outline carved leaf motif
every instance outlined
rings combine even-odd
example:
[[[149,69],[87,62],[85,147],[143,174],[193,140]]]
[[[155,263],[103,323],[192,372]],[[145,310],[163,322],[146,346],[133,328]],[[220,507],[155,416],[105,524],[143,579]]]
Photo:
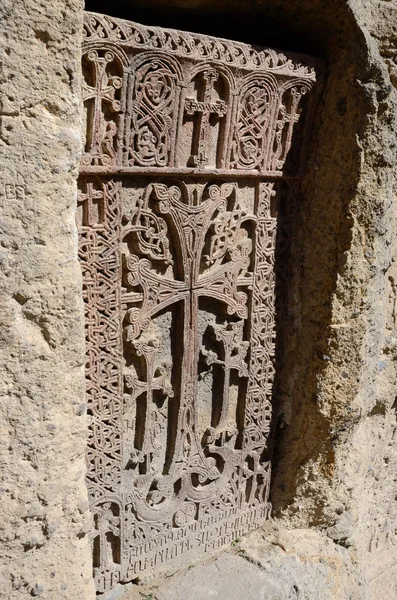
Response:
[[[219,264],[228,252],[231,253],[232,259],[237,260],[240,255],[238,248],[239,238],[242,239],[246,233],[241,227],[242,220],[245,213],[236,199],[231,210],[227,210],[227,206],[228,200],[236,190],[235,184],[224,184],[220,186],[210,185],[209,192],[211,200],[222,200],[218,207],[218,213],[216,218],[212,220],[212,230],[209,252],[204,258],[207,265],[211,266],[215,263]]]
[[[140,251],[144,254],[148,255],[151,259],[156,260],[164,261],[165,264],[174,264],[169,251],[169,243],[167,235],[168,233],[166,224],[164,220],[154,214],[151,210],[139,208],[136,217],[133,221],[133,225],[137,234]]]

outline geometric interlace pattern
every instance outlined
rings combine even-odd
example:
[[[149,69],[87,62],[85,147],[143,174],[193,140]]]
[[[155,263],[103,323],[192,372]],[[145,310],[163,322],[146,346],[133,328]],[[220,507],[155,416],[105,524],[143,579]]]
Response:
[[[86,13],[83,64],[86,139],[79,180],[78,220],[86,318],[87,363],[86,372],[89,424],[87,482],[94,521],[92,536],[95,580],[100,592],[149,570],[186,562],[223,546],[262,523],[269,511],[270,449],[275,323],[275,250],[280,182],[299,178],[317,91],[318,70],[316,62],[308,58],[188,33],[146,27],[100,15]]]

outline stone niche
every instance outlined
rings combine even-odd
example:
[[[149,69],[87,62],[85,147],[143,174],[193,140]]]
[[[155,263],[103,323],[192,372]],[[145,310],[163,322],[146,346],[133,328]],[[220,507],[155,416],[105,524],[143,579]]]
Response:
[[[312,115],[321,85],[321,65],[311,58],[180,31],[149,27],[92,13],[85,14],[83,58],[83,92],[86,139],[79,180],[78,220],[86,318],[87,366],[86,371],[89,423],[87,482],[94,521],[92,535],[95,582],[100,592],[147,572],[192,561],[226,545],[261,524],[267,517],[271,459],[271,432],[275,342],[275,284],[278,277],[282,304],[283,267],[275,269],[275,256],[282,263],[288,240],[288,218],[302,171]]]

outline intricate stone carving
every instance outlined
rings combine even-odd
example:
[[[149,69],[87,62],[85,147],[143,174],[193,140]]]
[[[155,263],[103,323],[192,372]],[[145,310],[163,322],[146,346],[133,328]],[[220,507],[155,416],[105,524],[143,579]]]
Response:
[[[82,158],[82,163],[88,165],[111,166],[116,164],[117,149],[116,144],[116,136],[118,129],[118,117],[121,110],[120,93],[122,85],[122,69],[119,57],[110,49],[92,49],[83,56],[83,63],[85,75],[83,90],[83,98],[86,108],[86,151]]]
[[[278,173],[297,175],[306,144],[305,119],[309,120],[316,93],[309,93],[321,71],[321,66],[308,57],[289,56],[269,50],[213,38],[141,26],[100,15],[87,14],[85,24],[85,50],[83,60],[84,85],[83,94],[86,107],[86,151],[82,159],[82,169],[86,171],[104,168],[109,170],[150,168],[155,171],[161,168],[218,169],[230,175],[230,170],[257,171],[263,175]],[[302,139],[296,156],[296,144],[292,145],[293,136],[298,137],[298,129]],[[309,98],[302,119],[303,100]]]
[[[215,84],[220,78],[219,74],[216,69],[208,68],[198,75],[195,79],[200,78],[195,87],[199,87],[199,93],[196,98],[189,97],[185,99],[185,111],[186,115],[197,117],[195,119],[192,139],[194,147],[188,163],[192,167],[203,167],[207,165],[209,161],[208,154],[208,148],[210,141],[210,121],[213,116],[219,119],[224,118],[228,111],[226,101],[218,97],[214,98],[215,92]],[[214,152],[219,153],[219,149],[216,147]],[[218,166],[215,156],[215,166]]]
[[[130,102],[131,106],[131,118],[128,122],[128,165],[153,166],[165,167],[170,164],[175,129],[174,122],[176,115],[178,73],[171,61],[157,55],[145,55],[144,61],[140,60],[134,66],[134,80]]]
[[[269,441],[274,365],[276,203],[279,194],[276,179],[283,175],[294,145],[294,133],[301,123],[298,159],[303,154],[315,80],[314,63],[301,63],[275,52],[219,40],[135,25],[96,15],[87,15],[84,59],[87,141],[81,169],[78,215],[86,308],[88,413],[90,418],[87,478],[94,516],[93,543],[95,575],[99,592],[166,562],[178,563],[224,545],[261,523],[267,514],[270,471]],[[290,175],[297,174],[301,165],[294,162]],[[303,116],[300,100],[308,97]]]
[[[293,74],[306,76],[314,81],[316,77],[316,71],[320,66],[319,62],[308,56],[286,53],[266,48],[261,49],[237,42],[174,30],[168,30],[157,27],[147,27],[100,14],[86,13],[85,25],[84,29],[85,43],[107,41],[140,49],[156,49],[185,58],[191,58],[210,61],[216,61],[231,66],[253,70],[277,71],[281,74]]]
[[[260,79],[256,77],[247,85],[243,85],[240,94],[237,112],[238,112],[232,147],[231,167],[247,169],[261,169],[270,150],[271,137],[274,131],[268,126],[272,119],[275,107],[276,97],[272,88],[276,87],[273,81],[266,78]]]
[[[79,196],[78,211],[78,221],[80,225],[80,257],[83,273],[83,294],[86,308],[85,319],[87,346],[87,365],[86,372],[88,407],[88,413],[91,421],[88,445],[88,471],[87,478],[90,495],[96,500],[117,490],[121,480],[122,396],[122,374],[120,370],[122,356],[120,342],[121,334],[119,281],[121,276],[121,265],[119,252],[120,238],[121,208],[119,203],[120,183],[114,182],[100,183],[89,181],[84,182]]]

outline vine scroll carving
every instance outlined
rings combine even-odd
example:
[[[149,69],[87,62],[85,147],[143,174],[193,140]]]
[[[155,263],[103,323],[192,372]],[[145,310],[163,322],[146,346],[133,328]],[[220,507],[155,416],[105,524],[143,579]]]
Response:
[[[86,13],[83,58],[86,145],[81,164],[78,219],[86,319],[87,357],[86,375],[90,432],[87,454],[88,468],[87,480],[94,519],[92,535],[95,580],[99,592],[165,564],[180,564],[222,547],[264,521],[269,509],[270,443],[275,325],[275,256],[278,192],[300,176],[314,104],[318,92],[319,66],[312,59],[198,35],[146,27],[100,15]]]

